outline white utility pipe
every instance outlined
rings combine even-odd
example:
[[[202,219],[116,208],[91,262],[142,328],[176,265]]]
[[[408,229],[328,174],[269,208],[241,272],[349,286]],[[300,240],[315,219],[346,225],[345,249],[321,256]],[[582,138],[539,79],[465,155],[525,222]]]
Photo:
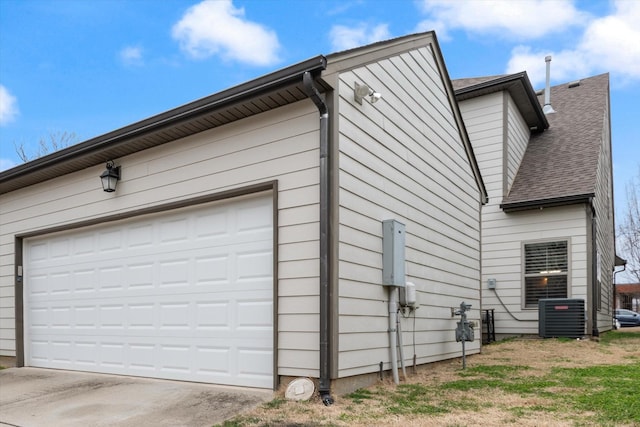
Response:
[[[407,377],[405,365],[404,360],[405,360],[404,356],[402,331],[401,324],[401,317],[400,317],[396,315],[397,321],[397,331],[398,343],[400,355],[400,365],[402,369],[403,375],[404,380],[406,381]]]
[[[397,354],[397,329],[398,301],[398,292],[396,287],[389,286],[389,335],[391,359],[391,365],[394,382],[396,385],[399,384]]]

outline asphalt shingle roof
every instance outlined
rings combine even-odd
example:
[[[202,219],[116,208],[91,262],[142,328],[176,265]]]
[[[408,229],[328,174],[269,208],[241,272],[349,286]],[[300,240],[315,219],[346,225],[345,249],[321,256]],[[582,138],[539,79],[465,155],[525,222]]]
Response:
[[[556,113],[548,114],[549,128],[543,132],[532,135],[516,177],[507,197],[503,201],[503,206],[509,204],[584,196],[595,193],[598,158],[604,135],[609,132],[608,124],[609,78],[608,73],[580,80],[579,86],[569,83],[551,87],[551,104]],[[538,97],[541,106],[544,102],[544,94]]]
[[[493,76],[484,76],[468,78],[463,78],[452,80],[452,85],[455,91],[457,90],[473,86],[494,80],[507,75],[495,75]]]

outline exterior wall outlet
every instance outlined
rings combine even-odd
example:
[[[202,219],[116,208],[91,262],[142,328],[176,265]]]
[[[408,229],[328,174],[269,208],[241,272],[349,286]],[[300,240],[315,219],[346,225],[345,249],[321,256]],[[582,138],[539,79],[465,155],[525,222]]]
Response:
[[[488,289],[493,290],[497,289],[496,288],[496,279],[492,278],[491,278],[487,280]]]

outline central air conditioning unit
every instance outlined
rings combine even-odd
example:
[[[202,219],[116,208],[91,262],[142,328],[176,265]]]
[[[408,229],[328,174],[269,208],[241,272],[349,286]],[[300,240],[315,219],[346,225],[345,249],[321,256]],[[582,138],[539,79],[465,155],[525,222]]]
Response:
[[[582,338],[585,334],[585,303],[583,299],[539,299],[539,335],[544,338],[564,337],[573,338]]]

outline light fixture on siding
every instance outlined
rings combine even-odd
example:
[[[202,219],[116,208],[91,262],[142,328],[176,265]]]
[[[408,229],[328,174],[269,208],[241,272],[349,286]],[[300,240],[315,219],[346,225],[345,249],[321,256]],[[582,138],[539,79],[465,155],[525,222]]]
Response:
[[[355,81],[354,90],[354,99],[358,104],[362,105],[362,101],[365,97],[369,97],[369,102],[373,104],[383,97],[382,95],[371,88],[365,84],[361,85]]]
[[[113,161],[109,160],[106,164],[106,169],[100,176],[102,183],[103,190],[106,192],[115,192],[117,183],[120,179],[120,166],[115,167]]]

